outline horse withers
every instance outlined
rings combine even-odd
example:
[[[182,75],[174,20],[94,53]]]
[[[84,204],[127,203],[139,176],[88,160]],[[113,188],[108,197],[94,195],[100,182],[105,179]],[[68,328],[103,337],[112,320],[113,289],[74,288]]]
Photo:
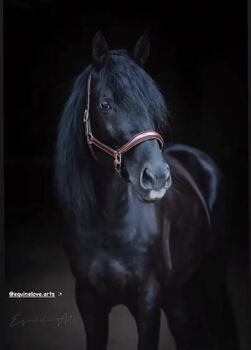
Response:
[[[214,264],[217,259],[217,250],[221,239],[222,191],[221,173],[213,161],[205,153],[185,145],[170,143],[170,118],[165,101],[156,84],[143,68],[149,54],[149,41],[146,33],[140,38],[131,54],[123,50],[109,50],[103,35],[99,31],[92,41],[92,64],[85,69],[76,80],[59,125],[56,160],[56,178],[59,195],[67,214],[69,229],[65,237],[65,246],[76,281],[76,301],[85,326],[88,350],[106,349],[108,338],[108,315],[114,305],[125,304],[136,320],[138,331],[138,350],[156,350],[158,346],[161,308],[166,314],[169,326],[178,348],[203,348],[216,339],[214,329],[218,319],[212,311],[218,307],[204,302],[204,295],[208,294],[208,287],[217,284],[218,268],[213,277],[207,272],[209,256]]]

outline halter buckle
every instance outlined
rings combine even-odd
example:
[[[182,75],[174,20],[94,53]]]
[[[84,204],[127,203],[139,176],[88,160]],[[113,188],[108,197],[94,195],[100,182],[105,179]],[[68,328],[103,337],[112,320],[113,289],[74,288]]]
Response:
[[[117,152],[115,152],[114,156],[114,160],[113,164],[115,169],[119,174],[121,170],[122,154],[118,152]]]
[[[89,117],[89,113],[87,109],[85,109],[83,118],[83,122],[86,123],[87,123]]]
[[[88,110],[85,110],[84,112],[83,121],[85,130],[85,134],[87,138],[87,142],[90,138],[90,134],[91,134],[90,130],[90,126],[88,121],[89,117],[89,113]]]
[[[92,143],[93,137],[92,133],[89,133],[85,136],[87,136],[87,142],[90,146]]]

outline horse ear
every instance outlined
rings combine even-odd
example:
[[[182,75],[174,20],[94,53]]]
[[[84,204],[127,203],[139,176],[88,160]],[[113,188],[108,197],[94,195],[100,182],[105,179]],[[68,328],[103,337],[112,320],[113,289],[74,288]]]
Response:
[[[150,50],[150,43],[148,34],[145,32],[140,38],[135,45],[133,54],[134,58],[139,65],[144,66],[149,56]]]
[[[106,41],[101,31],[98,31],[95,35],[92,42],[92,57],[94,64],[96,64],[99,68],[104,64],[108,51],[108,46]]]

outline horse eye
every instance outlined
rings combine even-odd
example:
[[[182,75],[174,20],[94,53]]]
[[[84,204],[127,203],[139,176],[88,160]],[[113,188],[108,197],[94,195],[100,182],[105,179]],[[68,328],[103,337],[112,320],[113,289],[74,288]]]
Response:
[[[104,100],[105,101],[100,102],[100,109],[103,111],[107,111],[111,109],[111,106],[108,101]]]

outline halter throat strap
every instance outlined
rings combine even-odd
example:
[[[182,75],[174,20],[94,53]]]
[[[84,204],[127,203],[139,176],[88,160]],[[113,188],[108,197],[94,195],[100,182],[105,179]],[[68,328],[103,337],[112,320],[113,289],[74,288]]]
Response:
[[[116,171],[120,173],[121,170],[122,156],[124,154],[137,145],[145,141],[154,139],[158,140],[162,150],[164,143],[163,137],[155,131],[149,130],[141,132],[133,136],[131,139],[118,149],[114,149],[105,144],[99,140],[95,137],[94,137],[91,129],[90,116],[90,107],[91,85],[91,79],[92,77],[90,72],[87,83],[87,89],[86,108],[84,112],[83,121],[85,129],[85,133],[87,141],[93,155],[92,145],[93,145],[101,150],[113,158],[113,164]]]

